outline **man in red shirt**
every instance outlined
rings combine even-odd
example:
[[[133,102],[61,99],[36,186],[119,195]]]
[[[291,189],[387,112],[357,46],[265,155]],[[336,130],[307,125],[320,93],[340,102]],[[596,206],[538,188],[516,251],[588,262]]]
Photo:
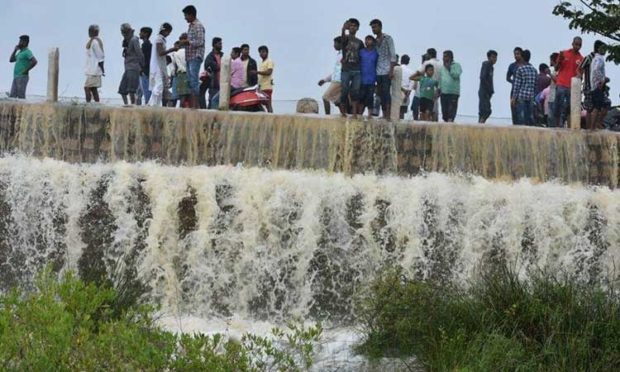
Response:
[[[575,37],[572,44],[572,48],[564,51],[560,52],[556,64],[557,75],[556,82],[556,99],[555,110],[556,126],[565,127],[570,109],[571,83],[572,78],[580,75],[579,67],[584,58],[579,52],[582,46],[582,39],[579,37]]]

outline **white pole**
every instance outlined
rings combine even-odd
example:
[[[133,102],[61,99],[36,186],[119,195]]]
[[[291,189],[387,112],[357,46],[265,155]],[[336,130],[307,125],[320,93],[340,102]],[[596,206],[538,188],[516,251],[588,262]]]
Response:
[[[224,56],[221,61],[220,78],[219,104],[219,109],[225,111],[229,110],[229,107],[231,88],[230,82],[231,78],[231,58],[228,56]]]
[[[570,129],[575,130],[581,129],[581,89],[582,85],[581,83],[581,79],[577,77],[573,77],[571,81],[570,112]]]
[[[58,94],[59,72],[59,48],[51,48],[49,53],[48,62],[48,74],[47,97],[47,102],[58,102]]]

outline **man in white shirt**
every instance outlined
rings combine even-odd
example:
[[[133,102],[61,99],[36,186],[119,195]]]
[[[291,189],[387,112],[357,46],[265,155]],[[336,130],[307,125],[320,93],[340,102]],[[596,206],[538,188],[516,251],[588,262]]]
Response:
[[[104,57],[105,59],[103,44],[99,36],[99,25],[91,25],[88,30],[89,40],[86,45],[86,65],[85,69],[86,79],[84,87],[86,103],[90,103],[92,99],[96,102],[100,102],[98,90],[102,85],[102,77],[104,74]]]
[[[414,88],[414,81],[410,80],[410,76],[414,74],[414,72],[409,66],[410,61],[410,57],[406,54],[401,57],[400,65],[401,63],[402,77],[401,90],[403,94],[403,101],[400,108],[400,119],[404,119],[408,109],[410,102],[411,93]]]
[[[339,104],[341,93],[341,81],[342,41],[341,35],[337,37],[334,40],[334,48],[337,52],[334,68],[332,73],[318,82],[318,86],[323,86],[327,82],[331,83],[323,96],[324,107],[326,116],[331,114],[331,103],[334,103],[337,107]]]
[[[167,66],[166,56],[171,53],[177,51],[179,47],[174,47],[170,49],[166,49],[166,37],[169,36],[172,30],[172,26],[168,23],[164,23],[161,27],[156,39],[154,47],[155,47],[151,54],[149,87],[151,91],[151,96],[148,103],[149,106],[162,106],[162,102],[164,90],[170,84]]]

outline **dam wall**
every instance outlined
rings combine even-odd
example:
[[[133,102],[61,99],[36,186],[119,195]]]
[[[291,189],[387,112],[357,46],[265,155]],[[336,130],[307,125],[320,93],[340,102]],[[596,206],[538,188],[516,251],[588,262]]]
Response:
[[[32,104],[13,101],[0,101],[0,153],[22,153],[32,156],[53,158],[73,163],[113,162],[121,160],[132,162],[155,160],[168,165],[238,165],[290,170],[313,169],[352,174],[372,173],[411,176],[426,172],[459,173],[479,175],[489,179],[512,180],[527,177],[539,182],[558,180],[565,183],[580,183],[617,188],[620,155],[618,134],[610,132],[592,132],[537,128],[402,122],[394,124],[383,121],[359,121],[329,117],[265,114],[141,107],[112,107],[93,105],[49,104]]]

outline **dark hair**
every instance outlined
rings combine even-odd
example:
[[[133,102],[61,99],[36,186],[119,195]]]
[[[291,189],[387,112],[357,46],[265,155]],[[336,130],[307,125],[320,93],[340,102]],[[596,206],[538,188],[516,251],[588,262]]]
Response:
[[[162,31],[167,31],[171,32],[172,30],[172,25],[166,22],[161,25],[160,33]]]
[[[405,64],[406,65],[410,63],[410,57],[406,54],[404,54],[401,58],[401,64]]]
[[[529,62],[531,58],[531,52],[527,49],[522,52],[522,56],[525,62]]]
[[[251,47],[247,44],[243,44],[239,47],[241,51],[242,50],[245,48],[251,49],[249,48]]]
[[[429,64],[425,65],[425,69],[424,67],[425,72],[429,70],[430,69],[434,69],[434,68],[433,64]]]
[[[454,59],[454,55],[452,51],[451,50],[447,50],[443,52],[445,56],[446,55],[450,56],[451,59]]]
[[[365,37],[365,41],[366,40],[370,39],[373,40],[374,43],[375,39],[372,35],[368,35]]]
[[[520,47],[515,47],[513,51],[513,53],[519,51],[521,54],[523,51],[524,50]]]
[[[422,58],[422,63],[424,63],[424,62],[429,60],[430,58],[428,54],[426,53],[421,56]]]
[[[29,43],[30,39],[29,35],[22,35],[18,38],[21,40],[27,43]]]
[[[195,7],[192,5],[187,5],[182,11],[184,14],[191,15],[195,17],[197,15],[197,11]]]
[[[212,40],[212,47],[215,47],[215,45],[221,42],[222,42],[222,38],[220,37],[214,37]]]
[[[371,26],[375,25],[379,25],[377,26],[382,27],[382,23],[381,20],[377,19],[373,19],[370,23],[369,25]]]
[[[558,56],[559,58],[559,53],[555,52],[550,55],[550,60],[554,60],[553,61],[557,60]]]
[[[607,44],[600,40],[596,40],[594,44],[594,50],[595,52],[601,47],[607,46],[605,45]]]
[[[542,62],[539,66],[539,72],[543,72],[549,69],[549,66],[547,64],[543,63]]]
[[[437,56],[437,52],[435,48],[428,48],[426,54],[431,58],[436,58]]]
[[[355,18],[350,18],[348,21],[348,22],[353,24],[357,26],[358,27],[360,26],[360,22]]]
[[[233,47],[232,50],[232,52],[239,54],[241,53],[241,48],[239,47]]]
[[[498,53],[494,50],[489,50],[487,53],[487,57],[490,58],[492,56],[496,56],[497,58]]]
[[[265,45],[263,45],[258,48],[259,53],[263,51],[266,51],[268,54],[269,50],[268,47]]]
[[[340,36],[338,36],[334,38],[333,41],[340,44],[342,43],[342,37]]]
[[[141,33],[143,33],[147,34],[147,37],[150,37],[152,34],[152,28],[148,27],[142,27],[140,30]]]

